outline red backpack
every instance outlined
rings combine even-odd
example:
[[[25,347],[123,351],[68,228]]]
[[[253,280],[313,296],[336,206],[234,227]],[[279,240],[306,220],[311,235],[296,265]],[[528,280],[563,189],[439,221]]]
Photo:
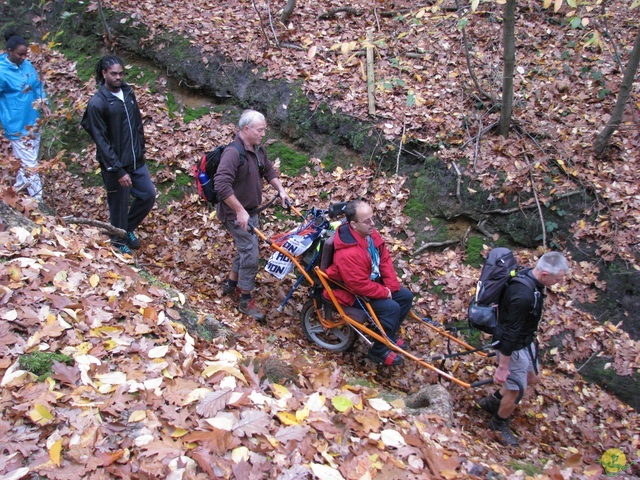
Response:
[[[203,155],[193,166],[192,174],[194,177],[199,196],[204,200],[214,205],[218,203],[219,197],[215,189],[214,178],[220,163],[221,157],[225,149],[230,146],[236,149],[240,156],[240,166],[243,166],[246,156],[243,147],[234,141],[228,145],[222,145],[217,147],[213,150]]]

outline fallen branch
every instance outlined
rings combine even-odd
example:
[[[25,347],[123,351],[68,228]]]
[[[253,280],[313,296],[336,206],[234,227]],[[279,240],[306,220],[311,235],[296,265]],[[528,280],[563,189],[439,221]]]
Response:
[[[481,137],[481,133],[478,133],[475,148],[473,165],[474,173],[478,170],[476,170],[477,165],[477,161],[479,154],[479,146]],[[480,117],[479,132],[482,132],[482,117]]]
[[[406,125],[406,121],[404,122],[403,123],[403,128],[402,135],[400,141],[400,146],[399,146],[397,158],[396,163],[396,169],[395,174],[398,175],[399,171],[400,159],[402,151],[402,146],[404,142]]]
[[[270,47],[270,42],[267,34],[263,25],[263,23],[262,18],[256,5],[255,0],[252,0],[252,3],[259,20],[260,27],[268,47]]]
[[[576,372],[580,372],[592,359],[600,353],[600,351],[598,350],[591,355],[584,364],[577,369],[576,368]]]
[[[65,223],[76,224],[85,224],[97,227],[103,229],[106,233],[123,238],[125,237],[127,233],[125,230],[115,227],[108,223],[96,220],[77,217],[68,216],[66,217],[62,217],[62,219]]]
[[[271,14],[270,3],[271,2],[267,1],[267,6],[269,21],[270,27],[272,32],[274,36],[275,44],[277,48],[280,48],[279,41],[273,23],[273,19]]]
[[[467,38],[466,25],[461,28],[462,32],[465,54],[467,66],[470,76],[479,94],[491,102],[492,106],[497,104],[497,100],[483,89],[480,84],[475,73],[471,60],[469,47],[469,43]],[[459,0],[456,0],[456,6],[459,12],[460,10]]]
[[[494,127],[498,125],[499,122],[496,121],[488,126],[480,130],[476,136],[470,139],[466,142],[460,147],[462,149],[466,147],[469,143],[477,139],[478,136],[480,136],[494,128]]]
[[[465,233],[461,239],[457,240],[450,240],[439,242],[428,242],[423,244],[411,254],[411,258],[415,256],[427,249],[435,247],[440,247],[459,244],[463,245],[465,244],[471,231],[472,227],[468,227]]]
[[[454,160],[453,165],[453,166],[456,172],[457,178],[456,196],[459,203],[462,204],[461,193],[461,184],[462,178],[461,173],[455,161]],[[403,135],[404,137],[404,133],[403,131]]]
[[[100,18],[103,25],[105,39],[110,49],[114,47],[115,40],[107,22],[103,9],[102,1],[98,0],[97,4]]]
[[[345,13],[356,16],[362,16],[363,12],[354,8],[350,7],[340,7],[329,10],[321,15],[319,15],[318,19],[323,20],[331,20],[336,19],[338,13]]]
[[[367,37],[366,56],[366,61],[368,104],[369,115],[375,115],[376,111],[375,100],[375,83],[374,62],[373,39],[373,34],[369,33]]]
[[[530,203],[532,204],[522,205],[509,209],[499,210],[501,209],[496,210],[480,211],[476,213],[483,214],[503,214],[503,215],[515,213],[523,210],[535,208],[537,207],[536,203]],[[551,200],[558,200],[569,197],[577,195],[582,193],[582,191],[574,191],[561,194],[556,196]]]
[[[531,187],[534,195],[535,203],[537,207],[541,223],[542,232],[543,248],[546,253],[547,248],[546,243],[546,226],[544,217],[541,206],[539,201],[532,170],[530,168],[529,173],[531,183]],[[529,166],[531,162],[525,152],[524,157]]]
[[[485,224],[487,223],[487,219],[484,219],[477,223],[476,230],[478,231],[486,237],[492,239],[493,239],[493,233],[492,233],[485,229]]]

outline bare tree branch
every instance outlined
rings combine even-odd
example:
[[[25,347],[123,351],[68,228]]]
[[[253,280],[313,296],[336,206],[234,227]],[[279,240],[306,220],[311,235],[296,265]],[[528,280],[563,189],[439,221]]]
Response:
[[[465,233],[461,239],[457,240],[451,240],[440,242],[428,242],[423,244],[411,254],[412,258],[425,250],[429,248],[446,246],[458,244],[462,245],[466,244],[467,240],[472,228],[468,227]]]
[[[125,230],[115,227],[110,224],[97,220],[78,217],[68,216],[61,219],[66,223],[75,224],[85,224],[97,227],[102,229],[108,234],[117,236],[121,238],[125,237],[127,233]]]

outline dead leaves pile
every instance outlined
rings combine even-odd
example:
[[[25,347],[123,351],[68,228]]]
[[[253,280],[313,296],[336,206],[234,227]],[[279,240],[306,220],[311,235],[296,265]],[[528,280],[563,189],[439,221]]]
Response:
[[[410,364],[390,375],[357,366],[362,352],[352,352],[338,359],[304,342],[296,314],[303,293],[297,294],[284,314],[271,314],[269,330],[249,323],[236,313],[232,301],[220,298],[219,287],[233,255],[226,234],[192,193],[167,205],[157,205],[140,229],[144,245],[137,264],[170,286],[162,288],[109,249],[106,236],[89,227],[70,226],[38,214],[33,203],[5,191],[2,198],[35,220],[36,227],[16,227],[0,233],[0,331],[1,474],[15,479],[37,474],[51,478],[163,477],[168,478],[295,478],[313,475],[322,479],[368,479],[385,470],[403,478],[429,476],[453,479],[492,471],[512,476],[512,457],[545,469],[538,478],[591,478],[603,472],[597,461],[606,448],[619,447],[632,459],[638,450],[638,415],[595,386],[586,385],[576,374],[576,363],[600,352],[614,359],[612,367],[623,374],[638,370],[638,346],[616,325],[598,323],[573,305],[594,297],[598,271],[595,265],[574,263],[568,285],[555,288],[547,303],[547,322],[542,333],[544,344],[567,330],[574,332],[551,354],[554,360],[544,371],[543,387],[521,408],[515,427],[528,448],[510,453],[489,439],[473,400],[478,393],[451,387],[457,403],[455,427],[447,427],[435,418],[409,417],[399,408],[403,402],[380,400],[381,389],[356,385],[347,378],[364,377],[403,392],[415,391],[416,385],[435,380]],[[403,178],[377,176],[365,166],[325,173],[318,158],[310,172],[284,181],[299,207],[318,206],[318,197],[342,201],[364,195],[376,208],[376,216],[397,260],[402,279],[417,295],[417,307],[441,322],[462,318],[479,271],[464,264],[462,251],[429,252],[409,261],[399,258],[416,247],[402,209],[408,197]],[[150,132],[147,136],[154,162],[186,172],[197,152],[230,139],[234,126],[221,124],[215,113],[188,124],[169,118],[163,96],[140,86],[136,91]],[[103,186],[88,187],[76,174],[59,168],[50,173],[57,213],[106,220]],[[80,83],[58,53],[44,51],[39,70],[63,72],[48,86],[79,112],[94,88]],[[189,333],[181,323],[187,303],[225,322],[236,331],[236,345],[205,341]],[[60,351],[74,358],[74,366],[56,364],[51,378],[41,383],[18,367],[18,357],[30,351]],[[265,381],[256,358],[266,353],[279,356],[295,367],[295,382],[283,386]],[[494,363],[467,359],[451,366],[454,373],[468,380],[490,377]],[[442,352],[443,342],[408,324],[405,332],[415,346],[429,352]],[[84,176],[98,179],[92,147],[86,152],[69,154]],[[259,280],[266,307],[273,311],[282,286],[260,273]],[[297,222],[266,213],[263,228],[270,235],[287,230]],[[447,302],[427,292],[435,283],[451,298]],[[522,263],[531,263],[538,252],[517,252]]]

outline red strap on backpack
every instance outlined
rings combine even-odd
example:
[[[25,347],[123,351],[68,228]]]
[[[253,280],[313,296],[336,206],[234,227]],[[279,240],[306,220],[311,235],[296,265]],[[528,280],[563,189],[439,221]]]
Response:
[[[201,158],[199,163],[194,164],[192,171],[192,174],[195,179],[195,182],[199,196],[206,201],[206,197],[202,189],[202,186],[199,179],[199,174],[206,170],[206,154],[201,157]]]

